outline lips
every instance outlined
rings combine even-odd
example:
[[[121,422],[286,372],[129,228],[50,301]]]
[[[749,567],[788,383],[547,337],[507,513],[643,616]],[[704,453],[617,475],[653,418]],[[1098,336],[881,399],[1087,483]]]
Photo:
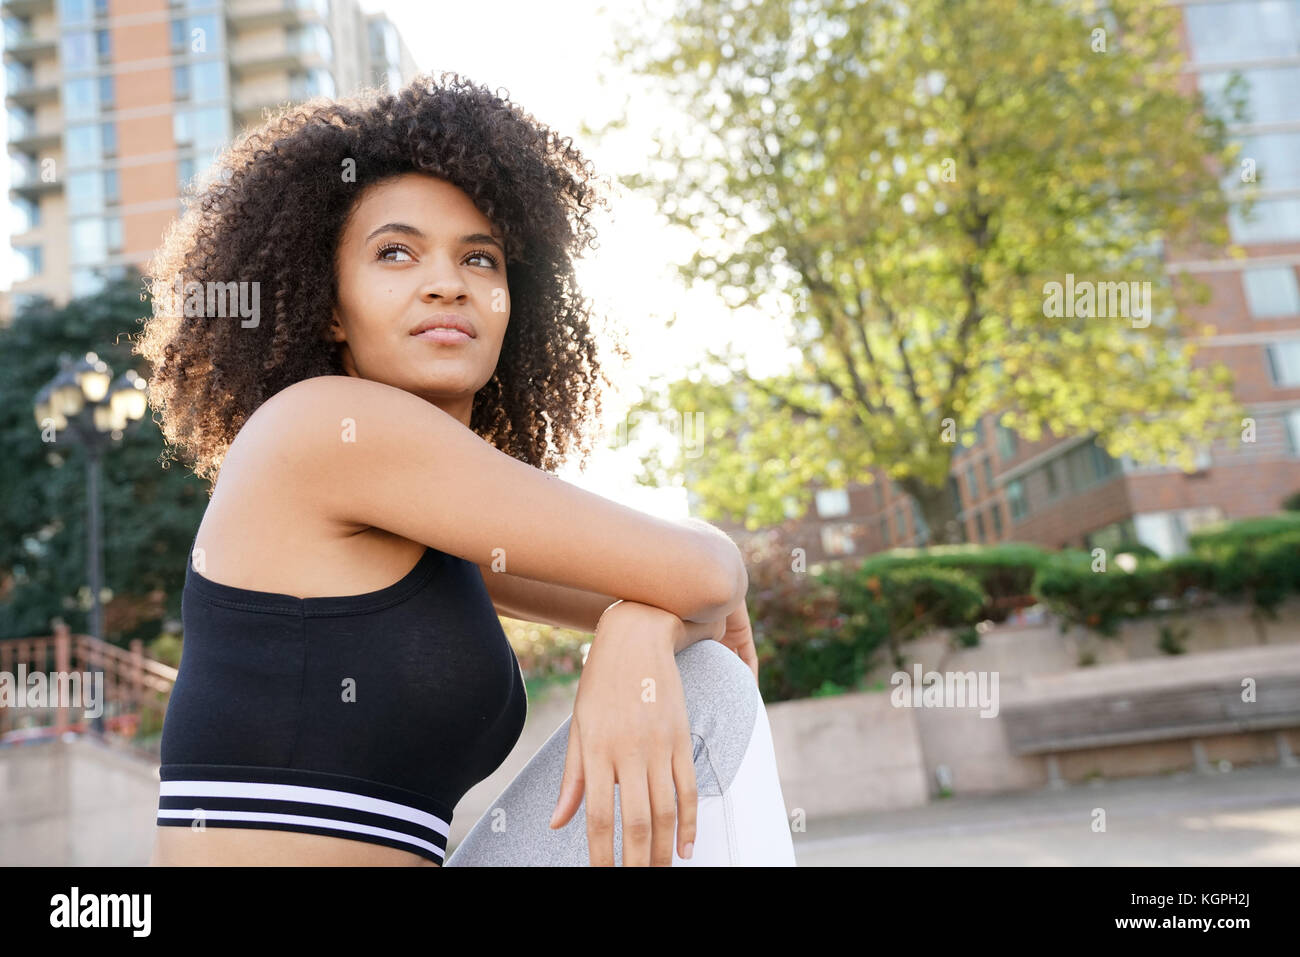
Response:
[[[471,338],[476,338],[476,332],[471,324],[463,318],[454,314],[440,314],[424,320],[411,330],[410,335],[415,336],[432,329],[443,329],[456,330]]]

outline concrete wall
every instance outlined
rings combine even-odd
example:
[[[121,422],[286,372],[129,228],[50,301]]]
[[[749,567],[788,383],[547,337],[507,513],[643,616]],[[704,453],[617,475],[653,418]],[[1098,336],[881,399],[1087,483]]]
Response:
[[[69,735],[65,740],[54,739],[0,750],[0,866],[134,866],[147,864],[151,853],[159,782],[156,763],[90,738]]]

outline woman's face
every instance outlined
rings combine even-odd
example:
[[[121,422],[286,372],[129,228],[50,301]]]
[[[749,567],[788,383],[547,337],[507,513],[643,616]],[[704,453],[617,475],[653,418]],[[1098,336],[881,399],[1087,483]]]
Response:
[[[426,398],[468,426],[474,394],[490,380],[496,368],[511,311],[502,236],[460,188],[424,173],[407,173],[366,188],[349,216],[337,249],[338,299],[329,336],[338,343],[347,375],[383,382]],[[451,316],[463,321],[473,334],[467,338],[444,331],[427,335],[412,334],[425,322]]]

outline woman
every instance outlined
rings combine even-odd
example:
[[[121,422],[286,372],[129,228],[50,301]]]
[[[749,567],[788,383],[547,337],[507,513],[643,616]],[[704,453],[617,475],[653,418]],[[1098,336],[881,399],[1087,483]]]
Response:
[[[550,474],[601,408],[589,307],[574,285],[573,260],[595,236],[586,216],[598,200],[581,154],[513,104],[452,74],[420,78],[401,92],[293,107],[241,139],[223,155],[211,183],[169,232],[148,271],[155,307],[136,349],[152,362],[151,394],[165,435],[215,487],[193,544],[184,595],[185,651],[164,724],[154,864],[443,864],[454,804],[502,763],[517,742],[527,712],[521,673],[497,614],[594,632],[573,712],[457,847],[451,864],[794,863],[744,598],[748,579],[734,543],[707,524],[654,519],[568,484]]]

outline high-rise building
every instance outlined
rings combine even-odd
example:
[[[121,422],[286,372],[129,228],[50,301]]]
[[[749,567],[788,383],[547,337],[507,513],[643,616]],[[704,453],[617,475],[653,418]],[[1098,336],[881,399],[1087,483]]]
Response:
[[[72,295],[88,294],[128,264],[143,266],[181,206],[181,191],[243,127],[258,123],[265,109],[319,95],[346,95],[364,85],[397,89],[415,75],[417,67],[392,22],[381,14],[367,14],[350,0],[2,0],[13,235],[12,290],[0,296],[0,324],[32,296],[44,295],[61,304]]]
[[[1256,209],[1249,221],[1235,212],[1228,218],[1231,241],[1245,249],[1247,257],[1195,260],[1164,250],[1167,271],[1190,273],[1210,287],[1211,301],[1193,310],[1191,326],[1213,325],[1215,334],[1198,340],[1197,364],[1219,362],[1234,371],[1235,396],[1248,413],[1240,438],[1196,448],[1197,471],[1187,474],[1176,468],[1139,468],[1129,459],[1114,460],[1088,435],[1051,435],[1028,443],[987,415],[975,426],[976,440],[956,451],[948,482],[961,536],[968,542],[1022,541],[1049,547],[1108,547],[1137,541],[1166,556],[1187,550],[1187,534],[1213,521],[1274,513],[1287,496],[1300,492],[1300,120],[1300,0],[1181,0],[1181,39],[1187,62],[1184,92],[1203,91],[1214,108],[1222,110],[1227,82],[1235,70],[1246,83],[1248,123],[1230,125],[1231,136],[1242,143],[1243,166],[1226,171],[1225,188],[1240,191],[1243,171],[1257,176]],[[875,468],[875,483],[855,483],[843,490],[817,489],[813,508],[802,518],[791,516],[781,538],[806,549],[809,561],[854,557],[894,547],[926,545],[933,538],[914,499]],[[738,524],[718,523],[737,538],[748,534]]]

